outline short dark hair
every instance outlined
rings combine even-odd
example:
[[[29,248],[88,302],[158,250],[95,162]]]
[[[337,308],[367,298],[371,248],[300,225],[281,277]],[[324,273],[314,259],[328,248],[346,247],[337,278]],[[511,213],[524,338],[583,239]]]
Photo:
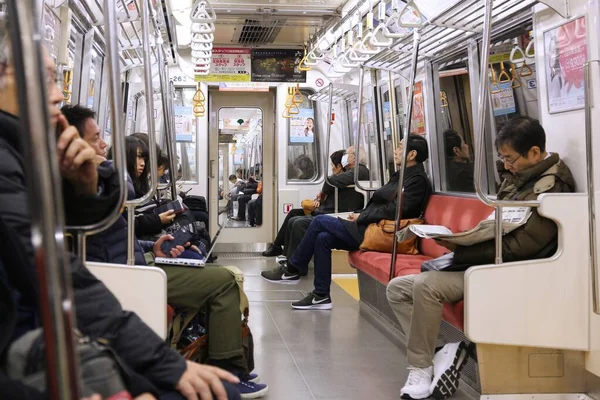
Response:
[[[414,134],[408,134],[408,141],[407,148],[408,152],[415,150],[417,153],[416,159],[415,157],[416,162],[421,163],[425,162],[428,158],[429,154],[428,153],[428,144],[426,140],[422,135]]]
[[[96,112],[86,107],[78,105],[65,105],[61,108],[61,112],[65,117],[70,125],[74,126],[79,132],[83,138],[84,133],[83,133],[86,121],[89,119],[96,119]]]
[[[330,155],[330,159],[334,166],[341,165],[343,156],[345,154],[345,150],[339,150],[334,152]]]
[[[537,119],[525,116],[518,116],[511,119],[501,128],[496,137],[495,144],[497,150],[502,147],[508,145],[512,147],[517,152],[522,155],[528,152],[532,147],[537,146],[543,152],[545,151],[546,141],[546,136],[545,131]]]
[[[235,174],[231,174],[228,179],[231,181],[232,180],[237,180],[237,176]]]
[[[456,147],[460,148],[463,140],[461,136],[455,131],[451,129],[449,129],[443,132],[445,147],[446,157],[451,158],[455,157],[454,150],[455,146]]]

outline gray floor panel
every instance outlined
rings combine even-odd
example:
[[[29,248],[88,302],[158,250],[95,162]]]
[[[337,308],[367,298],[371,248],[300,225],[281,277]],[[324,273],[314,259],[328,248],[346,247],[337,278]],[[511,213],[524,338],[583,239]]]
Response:
[[[254,337],[255,347],[256,371],[261,377],[261,381],[269,385],[270,391],[265,400],[388,400],[399,399],[399,391],[408,374],[404,350],[399,348],[363,317],[359,313],[359,303],[334,283],[330,289],[334,308],[330,311],[305,311],[292,309],[287,299],[295,299],[313,289],[312,272],[297,285],[276,285],[263,280],[260,276],[260,271],[276,266],[275,259],[232,259],[219,260],[220,265],[235,265],[244,271],[245,279],[244,287],[251,302],[250,323]],[[461,400],[473,400],[460,390],[452,399]]]

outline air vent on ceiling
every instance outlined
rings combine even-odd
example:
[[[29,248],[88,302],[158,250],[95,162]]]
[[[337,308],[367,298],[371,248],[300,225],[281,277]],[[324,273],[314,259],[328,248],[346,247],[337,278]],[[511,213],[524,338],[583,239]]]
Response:
[[[246,46],[252,45],[256,46],[257,45],[273,43],[286,21],[285,19],[270,19],[258,20],[246,19],[243,24],[237,24],[233,41]]]

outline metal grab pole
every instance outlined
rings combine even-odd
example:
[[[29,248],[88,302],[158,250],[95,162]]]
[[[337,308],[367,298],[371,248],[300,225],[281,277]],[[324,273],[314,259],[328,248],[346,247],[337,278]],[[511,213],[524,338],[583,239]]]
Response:
[[[364,103],[363,99],[364,77],[364,67],[365,66],[361,65],[359,71],[358,105],[357,129],[354,142],[355,152],[355,159],[354,178],[355,186],[360,189],[364,191],[371,191],[375,189],[371,185],[369,188],[365,188],[360,184],[359,179],[359,170],[360,148],[361,148],[360,144],[361,132],[362,118]],[[372,182],[370,175],[369,177],[370,182]]]
[[[170,164],[169,168],[171,172],[170,186],[171,190],[171,196],[172,200],[177,200],[176,174],[177,171],[174,168],[174,161],[173,146],[171,140],[172,135],[170,122],[173,110],[169,108],[170,104],[167,96],[169,84],[163,52],[163,49],[158,49],[158,55],[159,77],[161,93],[161,97],[163,108],[163,122],[165,127],[165,131],[167,150]]]
[[[328,105],[329,109],[328,116],[327,124],[326,144],[325,142],[324,169],[328,165],[328,161],[330,152],[331,125],[333,106],[333,83],[329,83],[329,100]],[[334,188],[334,195],[335,197],[334,202],[335,206],[334,212],[337,213],[338,211],[338,199],[336,193],[335,188],[330,182],[328,178],[328,174],[325,172],[325,179],[326,183]]]
[[[595,207],[594,170],[593,145],[592,120],[591,110],[592,102],[590,68],[590,64],[595,63],[600,64],[600,60],[592,60],[584,64],[584,72],[585,114],[586,148],[587,167],[588,197],[589,223],[589,237],[590,257],[592,272],[592,288],[593,308],[594,314],[600,314],[600,301],[598,292],[599,288],[599,274],[597,266],[596,218]]]
[[[397,101],[396,97],[394,81],[393,76],[393,72],[389,71],[388,75],[389,85],[390,109],[390,113],[392,134],[392,145],[394,155],[399,143],[397,120]],[[394,162],[394,171],[397,171],[397,167]]]
[[[389,280],[393,279],[395,276],[395,267],[397,256],[397,239],[396,234],[399,228],[399,222],[402,217],[403,195],[403,186],[406,167],[406,161],[408,153],[408,137],[410,133],[410,126],[412,119],[413,98],[414,92],[414,85],[416,77],[416,73],[418,62],[418,54],[420,42],[420,33],[416,28],[413,32],[413,48],[411,68],[409,79],[409,90],[407,110],[407,124],[406,133],[404,136],[404,143],[403,148],[402,163],[398,172],[399,176],[397,195],[398,197],[395,222],[394,225],[394,232],[392,253]]]
[[[78,374],[78,358],[74,348],[74,308],[70,269],[64,246],[64,218],[61,182],[56,155],[55,129],[51,126],[46,89],[48,85],[47,72],[44,66],[38,15],[31,1],[7,0],[7,11],[10,18],[11,40],[18,93],[20,121],[23,126],[29,205],[32,223],[31,232],[35,264],[39,279],[39,298],[45,344],[47,381],[48,392],[53,400],[64,399],[79,399]]]
[[[169,139],[167,142],[167,146],[169,154],[170,160],[170,168],[172,169],[171,178],[171,182],[172,190],[175,190],[175,197],[176,195],[176,183],[178,175],[177,160],[177,152],[175,147],[177,143],[176,140],[176,135],[174,117],[173,118],[174,108],[173,101],[175,88],[173,82],[167,81],[169,97],[168,95],[167,100],[169,116],[169,128],[167,131],[169,134]],[[182,168],[182,175],[183,173],[183,166]]]
[[[135,265],[134,249],[135,233],[135,225],[134,221],[135,215],[134,211],[136,206],[142,204],[154,196],[157,188],[157,157],[154,120],[153,116],[154,112],[152,73],[151,67],[152,65],[150,43],[150,26],[149,17],[151,10],[148,0],[142,0],[142,10],[141,14],[142,20],[142,30],[144,38],[143,44],[144,74],[146,98],[146,112],[148,133],[150,173],[150,186],[149,190],[143,197],[128,201],[126,205],[128,209],[128,237],[127,260],[128,265]]]

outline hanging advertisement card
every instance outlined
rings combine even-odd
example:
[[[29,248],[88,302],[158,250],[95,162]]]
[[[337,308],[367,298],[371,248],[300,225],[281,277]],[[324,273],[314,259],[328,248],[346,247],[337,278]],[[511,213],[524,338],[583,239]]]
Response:
[[[511,114],[516,112],[516,106],[514,93],[511,82],[497,83],[501,90],[497,93],[492,93],[491,95],[493,108],[493,112],[494,116],[498,116]]]
[[[250,82],[251,78],[251,49],[241,48],[213,48],[209,75],[195,75],[195,82]]]
[[[306,82],[306,71],[299,71],[300,62],[303,57],[303,51],[299,50],[271,49],[252,49],[251,66],[251,78],[252,82],[279,82],[302,83]]]
[[[412,114],[410,130],[410,133],[419,134],[425,134],[426,129],[425,124],[424,106],[423,89],[423,81],[415,82],[413,97]],[[407,88],[407,97],[409,94],[409,88]]]
[[[300,109],[298,114],[293,115],[290,119],[290,143],[314,143],[314,131],[315,127],[314,118],[314,109]]]
[[[586,20],[583,16],[545,32],[544,33],[545,61],[548,108],[550,113],[557,113],[584,108],[584,65],[587,60],[587,41]]]
[[[195,128],[195,119],[193,115],[193,107],[175,106],[174,109],[176,139],[176,141],[181,142],[191,142],[193,139],[193,135]]]

